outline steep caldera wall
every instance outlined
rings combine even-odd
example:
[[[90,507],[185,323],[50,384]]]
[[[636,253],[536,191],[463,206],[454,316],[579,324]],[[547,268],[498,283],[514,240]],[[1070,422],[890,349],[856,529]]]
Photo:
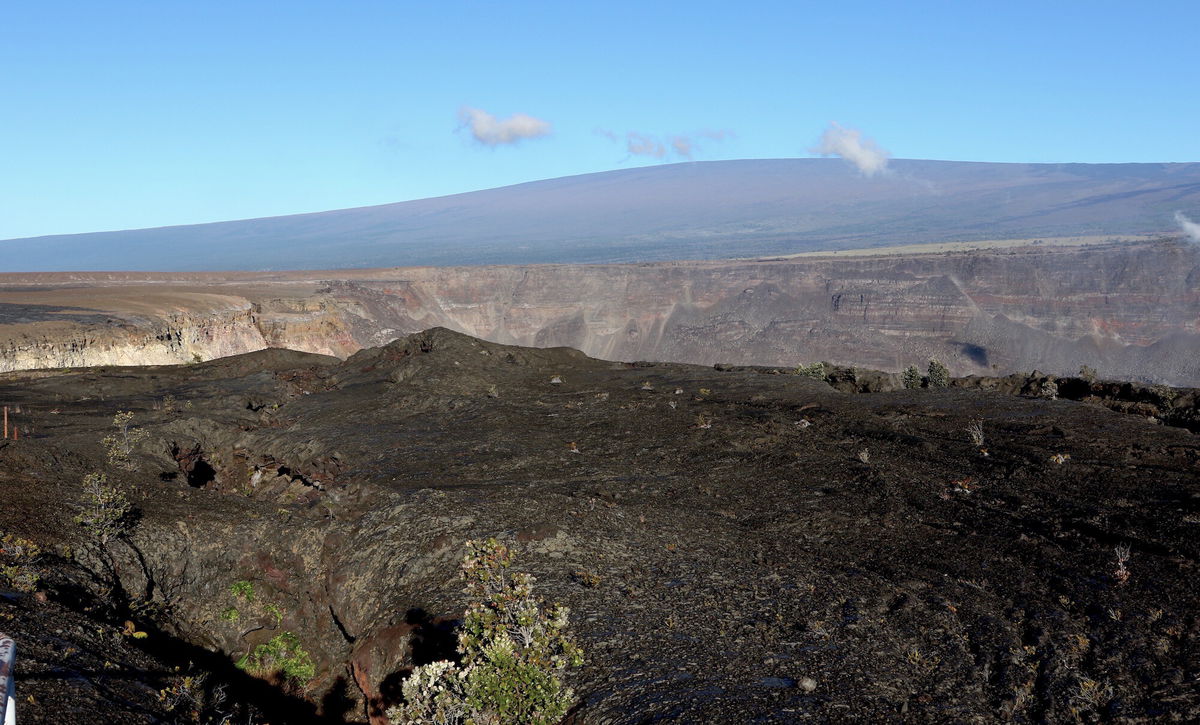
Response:
[[[331,294],[370,307],[399,330],[413,331],[439,325],[493,341],[542,347],[568,346],[605,359],[779,365],[819,360],[893,371],[937,356],[959,375],[1038,369],[1048,373],[1074,374],[1085,364],[1110,377],[1194,385],[1200,382],[1200,250],[1168,243],[1087,247],[1041,247],[945,254],[828,257],[767,261],[625,265],[398,269],[386,279],[348,280],[332,285]]]
[[[133,275],[98,286],[63,287],[44,276],[0,279],[1,369],[80,365],[184,362],[272,346],[343,356],[421,329],[442,326],[496,342],[542,347],[568,346],[605,359],[782,365],[819,360],[893,371],[937,356],[958,375],[1035,370],[1072,375],[1085,364],[1107,377],[1200,386],[1200,252],[1197,247],[1165,242],[1081,247],[1035,247],[938,254],[837,256],[771,260],[610,265],[554,265],[354,270],[297,274],[156,276]],[[74,275],[73,284],[89,284],[86,276]]]
[[[14,293],[11,287],[0,293],[0,372],[25,369],[190,363],[274,347],[285,347],[344,357],[360,347],[344,323],[348,311],[340,307],[332,311],[323,300],[301,296],[253,299],[258,294],[200,292],[190,286],[167,284],[150,286],[142,285],[35,289]]]

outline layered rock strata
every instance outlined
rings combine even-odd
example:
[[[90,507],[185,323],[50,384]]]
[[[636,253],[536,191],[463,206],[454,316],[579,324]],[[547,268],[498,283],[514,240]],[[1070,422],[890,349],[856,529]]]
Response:
[[[396,269],[282,274],[73,276],[69,290],[52,276],[8,276],[0,295],[0,370],[87,365],[181,362],[277,346],[339,356],[432,326],[442,326],[492,341],[535,346],[569,346],[605,359],[777,365],[819,360],[895,371],[937,357],[959,375],[1035,370],[1066,375],[1087,365],[1106,377],[1200,386],[1200,253],[1197,246],[1166,242],[1076,247],[1036,247],[951,253],[629,265],[553,265]]]

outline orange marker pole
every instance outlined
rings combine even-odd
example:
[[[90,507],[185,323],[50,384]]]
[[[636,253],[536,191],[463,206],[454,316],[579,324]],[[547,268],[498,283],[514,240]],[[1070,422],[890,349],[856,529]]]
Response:
[[[3,411],[3,431],[4,439],[8,439],[8,406],[4,406]]]

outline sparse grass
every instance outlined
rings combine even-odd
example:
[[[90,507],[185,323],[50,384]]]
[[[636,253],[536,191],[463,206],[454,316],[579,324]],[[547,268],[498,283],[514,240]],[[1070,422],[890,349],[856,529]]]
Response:
[[[600,584],[602,580],[599,575],[587,570],[580,569],[572,572],[571,579],[585,588],[597,588]]]
[[[977,447],[982,447],[985,442],[985,438],[983,428],[983,423],[981,419],[972,419],[965,429],[972,444]]]
[[[1110,684],[1088,678],[1081,678],[1078,683],[1076,689],[1071,698],[1072,709],[1086,709],[1092,711],[1097,711],[1103,708],[1114,696],[1114,691]]]
[[[1131,552],[1129,545],[1125,544],[1116,546],[1114,550],[1116,564],[1113,575],[1118,585],[1123,585],[1130,579],[1130,572],[1126,565],[1130,558]]]
[[[10,534],[4,534],[0,539],[0,580],[6,580],[15,591],[28,593],[37,590],[41,578],[36,563],[42,552],[40,547],[33,541]]]

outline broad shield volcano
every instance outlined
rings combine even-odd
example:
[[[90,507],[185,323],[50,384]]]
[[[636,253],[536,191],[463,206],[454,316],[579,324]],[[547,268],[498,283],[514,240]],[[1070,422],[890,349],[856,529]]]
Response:
[[[0,271],[320,269],[431,265],[628,262],[743,257],[917,243],[1078,236],[1137,236],[1176,232],[1175,212],[1200,216],[1200,164],[1019,164],[894,160],[886,173],[867,178],[839,159],[780,159],[688,163],[581,175],[450,196],[369,207],[281,217],[161,228],[0,241]]]

